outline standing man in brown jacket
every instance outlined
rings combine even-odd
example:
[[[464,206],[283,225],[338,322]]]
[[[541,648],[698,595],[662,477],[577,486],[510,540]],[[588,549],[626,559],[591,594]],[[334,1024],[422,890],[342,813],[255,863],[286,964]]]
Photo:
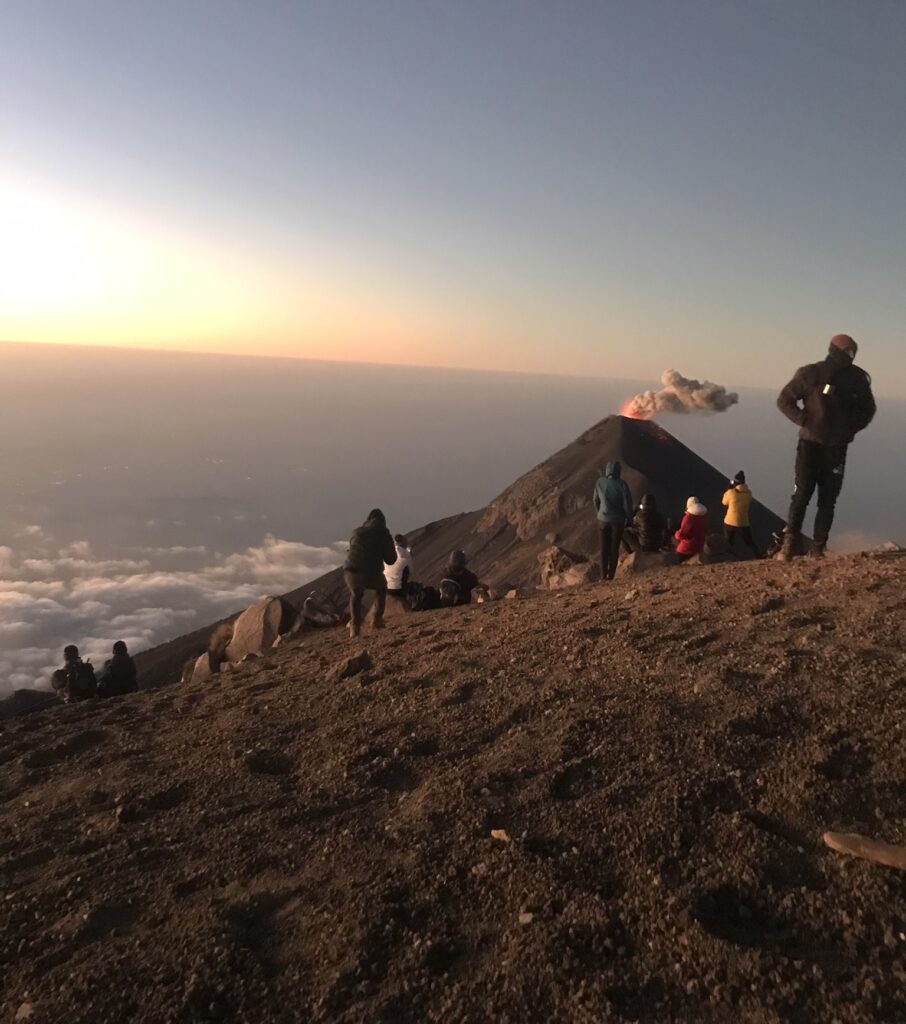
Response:
[[[828,354],[823,361],[801,367],[779,395],[777,406],[800,429],[795,468],[795,485],[779,558],[788,561],[795,553],[801,533],[807,507],[817,487],[818,499],[811,553],[819,558],[824,555],[834,515],[835,504],[842,487],[848,446],[856,434],[870,423],[876,411],[869,374],[854,365],[857,344],[850,336],[842,334],[831,338]]]

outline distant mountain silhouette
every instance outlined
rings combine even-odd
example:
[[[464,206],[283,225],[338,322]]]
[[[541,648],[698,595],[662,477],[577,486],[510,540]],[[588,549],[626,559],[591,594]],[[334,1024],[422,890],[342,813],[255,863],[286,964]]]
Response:
[[[689,495],[695,495],[708,507],[711,532],[719,532],[723,517],[721,498],[728,485],[728,473],[719,471],[653,421],[612,415],[599,422],[571,443],[516,480],[484,509],[459,514],[407,532],[414,554],[417,580],[437,584],[451,551],[460,548],[467,552],[471,569],[487,584],[534,588],[539,578],[538,555],[553,542],[573,551],[594,555],[597,549],[597,530],[591,504],[594,482],[608,461],[620,461],[636,505],[644,493],[654,494],[662,513],[679,521]],[[213,624],[136,656],[143,682],[153,685],[176,680],[185,661],[204,652]],[[340,602],[346,599],[341,569],[336,569],[283,596],[299,607],[308,593],[317,589]],[[752,501],[751,522],[757,542],[765,547],[771,532],[781,528],[784,520],[759,502]]]

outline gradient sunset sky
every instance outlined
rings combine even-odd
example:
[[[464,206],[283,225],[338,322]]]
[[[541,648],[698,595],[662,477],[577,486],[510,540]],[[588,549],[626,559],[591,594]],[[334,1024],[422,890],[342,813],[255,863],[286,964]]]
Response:
[[[778,385],[800,364],[821,357],[833,332],[853,333],[880,392],[906,397],[903,329],[906,317],[906,7],[904,0],[544,0],[461,2],[233,0],[5,0],[0,13],[0,339],[184,349],[653,379],[667,366],[734,385]]]

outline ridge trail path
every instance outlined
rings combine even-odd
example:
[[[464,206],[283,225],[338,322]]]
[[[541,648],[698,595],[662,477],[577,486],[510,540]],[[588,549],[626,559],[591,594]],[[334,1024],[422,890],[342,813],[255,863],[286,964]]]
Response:
[[[894,555],[682,568],[516,600],[393,618],[353,643],[339,629],[308,634],[210,681],[49,710],[2,723],[0,735],[0,1021],[65,1022],[479,1022],[486,1021],[893,1022],[906,1020],[906,873],[838,855],[822,846],[824,831],[857,832],[887,843],[906,843],[906,751],[905,560]]]

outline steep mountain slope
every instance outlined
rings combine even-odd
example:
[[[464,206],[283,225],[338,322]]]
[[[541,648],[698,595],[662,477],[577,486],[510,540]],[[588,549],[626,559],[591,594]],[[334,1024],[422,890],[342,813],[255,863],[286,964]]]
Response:
[[[904,843],[906,681],[904,559],[893,556],[784,564],[759,562],[677,569],[520,600],[403,616],[352,645],[339,629],[310,634],[210,681],[56,709],[2,724],[0,735],[0,1017],[58,1024],[245,1022],[659,1022],[901,1021],[905,1019],[906,874],[831,854],[819,841],[827,827]]]
[[[472,567],[484,583],[534,588],[539,578],[538,554],[550,545],[552,535],[568,550],[595,556],[598,541],[591,499],[594,484],[606,462],[619,460],[636,502],[646,493],[655,494],[660,508],[678,522],[689,495],[696,494],[711,511],[711,526],[717,531],[724,515],[720,502],[729,474],[715,469],[654,422],[610,415],[508,487],[486,509],[459,514],[408,533],[415,552],[417,579],[437,583],[452,549],[466,549]],[[204,650],[213,625],[138,656],[139,668],[145,683],[159,684],[177,679],[184,663]],[[345,600],[341,570],[335,570],[284,596],[299,607],[310,590],[317,589],[341,603]],[[782,528],[782,519],[755,500],[750,513],[755,536],[765,545],[772,531]]]

